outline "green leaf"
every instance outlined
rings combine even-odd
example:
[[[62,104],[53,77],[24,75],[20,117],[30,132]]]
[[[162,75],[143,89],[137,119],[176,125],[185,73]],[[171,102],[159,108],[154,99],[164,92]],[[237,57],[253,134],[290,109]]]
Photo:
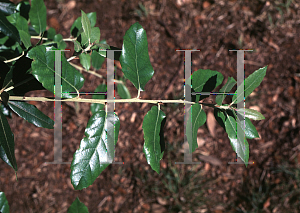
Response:
[[[118,139],[120,124],[119,119],[114,112],[108,112],[107,115],[105,111],[101,110],[92,115],[88,122],[87,127],[85,131],[85,137],[81,140],[80,147],[74,154],[73,159],[71,166],[71,181],[73,186],[75,190],[80,190],[87,187],[92,184],[102,171],[109,165],[107,162],[107,154],[108,138],[114,141],[115,146]],[[114,135],[107,134],[112,131],[107,129],[107,121],[114,127]]]
[[[101,68],[103,63],[105,59],[105,57],[103,57],[95,50],[93,50],[92,53],[91,58],[92,62],[92,66],[97,70]]]
[[[91,27],[94,27],[96,23],[97,19],[96,16],[96,12],[92,12],[87,14],[86,15],[90,21],[91,25]]]
[[[249,146],[247,141],[246,138],[242,137],[242,139],[237,133],[237,131],[243,131],[240,125],[236,125],[236,120],[231,116],[230,116],[226,113],[225,112],[226,118],[225,123],[226,131],[230,140],[231,145],[233,149],[245,164],[247,168],[247,165],[249,157]]]
[[[74,42],[74,48],[76,52],[78,52],[82,50],[81,45],[76,39]]]
[[[81,42],[80,43],[83,48],[86,48],[89,44],[89,40],[85,32],[83,32],[80,34],[81,40]]]
[[[160,172],[160,160],[161,160],[163,156],[163,152],[161,150],[160,140],[161,124],[164,118],[166,117],[164,113],[160,110],[159,111],[157,106],[153,106],[149,112],[145,115],[142,128],[143,128],[144,136],[145,143],[144,144],[143,150],[147,160],[148,164],[150,164],[151,168],[158,173]]]
[[[53,129],[54,127],[54,121],[44,114],[39,110],[38,110],[36,106],[29,104],[25,102],[19,101],[9,101],[8,105],[14,112],[24,119],[38,127],[48,128],[49,129]]]
[[[230,92],[230,91],[234,86],[236,84],[236,80],[234,78],[230,77],[229,77],[225,85],[221,88],[219,92],[225,94],[219,95],[217,95],[216,98],[216,102],[218,105],[222,105],[223,100],[226,98],[226,93]]]
[[[121,67],[122,65],[122,70],[126,78],[130,80],[133,84],[139,91],[143,91],[146,84],[152,77],[154,73],[154,71],[149,59],[148,50],[148,45],[146,33],[142,26],[137,22],[130,27],[125,34],[123,43],[122,52],[120,59]]]
[[[82,27],[87,38],[90,44],[91,34],[91,23],[86,14],[81,10],[82,18],[81,17]]]
[[[206,121],[206,115],[201,105],[197,103],[193,105],[192,106],[191,120],[190,118],[188,119],[186,129],[187,127],[187,139],[190,145],[191,143],[192,145],[193,146],[189,146],[190,152],[191,153],[195,151],[198,146],[197,141],[197,132],[200,126],[202,126]],[[192,135],[192,139],[191,137]]]
[[[9,205],[5,195],[4,192],[0,192],[0,212],[3,213],[7,213],[11,212],[9,210]]]
[[[54,36],[56,35],[56,30],[55,29],[51,27],[51,28],[48,29],[47,34],[47,38],[50,40],[54,40]]]
[[[14,3],[8,1],[6,2],[2,0],[0,3],[0,13],[2,13],[6,16],[13,14],[15,11],[16,7]]]
[[[74,22],[71,27],[70,30],[71,35],[76,38],[77,37],[79,36],[81,32],[80,32],[82,28],[81,19],[81,17],[78,17]]]
[[[66,41],[63,41],[63,38],[61,34],[56,34],[58,35],[55,35],[53,40],[57,42],[57,45],[58,49],[64,50],[67,46],[68,45],[64,42]]]
[[[94,114],[98,111],[103,109],[104,105],[103,104],[93,103],[92,102],[90,109],[92,113],[93,114]],[[96,89],[94,92],[94,93],[101,92],[107,92],[107,85],[105,84],[100,84]],[[97,95],[98,94],[93,94],[92,98],[95,99],[105,99],[106,95],[105,94],[101,94]]]
[[[97,27],[93,27],[91,30],[91,34],[90,41],[91,43],[95,42],[99,42],[100,38],[100,29]]]
[[[16,27],[9,22],[5,16],[1,13],[0,14],[0,32],[16,41],[19,43],[20,43],[20,36],[18,31]]]
[[[239,108],[241,109],[237,109],[237,113],[238,112],[248,118],[254,120],[262,120],[266,118],[259,112],[255,110],[246,108]]]
[[[31,40],[31,37],[28,32],[22,31],[24,30],[19,30],[19,33],[21,40],[25,47],[27,49],[32,46],[31,43],[30,38]]]
[[[78,17],[74,22],[71,27],[70,31],[72,36],[76,38],[77,37],[83,32],[81,20],[81,17]],[[94,27],[96,23],[96,12],[92,12],[87,14],[86,15],[90,21],[91,25],[91,27]]]
[[[16,171],[17,171],[17,166],[16,159],[14,153],[14,136],[11,130],[7,120],[5,116],[4,116],[2,112],[0,112],[0,144],[3,149],[3,152],[1,149],[0,153],[0,157],[6,162],[10,162],[7,164],[13,167],[12,168]]]
[[[131,99],[131,95],[128,89],[125,84],[121,83],[118,83],[117,86],[117,91],[121,98],[124,99]]]
[[[88,70],[90,69],[91,63],[91,57],[90,55],[86,53],[83,53],[79,55],[80,61],[80,62],[85,69]]]
[[[55,71],[54,67],[55,61],[55,55],[54,51],[46,51],[46,48],[43,46],[38,46],[31,49],[28,53],[29,58],[33,59],[32,66],[32,73],[37,80],[42,83],[43,87],[50,91],[50,92],[54,93],[54,88],[55,82],[54,75]],[[69,64],[64,56],[64,52],[61,52],[62,72],[61,78],[62,82],[62,98],[72,98],[77,96],[77,94],[70,94],[70,92],[76,93],[76,89],[77,90],[81,89],[84,83],[84,78],[74,67]],[[57,49],[51,46],[50,50],[55,50]]]
[[[26,19],[27,20],[29,19],[30,5],[30,3],[25,1],[20,2],[17,6],[16,9],[18,12],[19,10],[20,15]]]
[[[204,70],[203,69],[199,69],[192,74],[192,89],[196,92],[211,92],[218,86],[222,83],[224,78],[222,74],[220,72],[214,71],[208,69]],[[209,97],[209,95],[197,95],[196,102],[205,98]]]
[[[88,213],[88,208],[80,201],[78,197],[75,200],[68,209],[67,212],[68,213]]]
[[[47,22],[46,23],[47,16],[47,12],[46,7],[43,0],[32,0],[31,2],[31,6],[29,14],[30,22],[35,31],[40,35],[46,30]]]
[[[249,156],[249,147],[246,137],[244,141],[244,137],[242,138],[238,135],[237,134],[237,130],[242,132],[243,131],[240,121],[238,126],[234,115],[232,110],[222,110],[215,108],[214,113],[216,119],[219,124],[224,128],[228,135],[231,145],[233,149],[237,154],[245,163],[246,167],[248,162]],[[252,128],[251,130],[246,129],[245,128],[245,133],[247,136],[246,132],[248,131],[250,136]]]
[[[244,85],[243,84],[239,86],[238,87],[235,93],[238,94],[240,91],[240,95],[238,98],[235,94],[232,99],[233,104],[238,103],[244,100],[243,94],[243,90],[244,92],[245,98],[253,92],[255,88],[256,88],[259,86],[263,79],[266,74],[267,66],[264,67],[259,69],[254,72],[245,79],[244,84]],[[242,87],[243,85],[244,87]]]

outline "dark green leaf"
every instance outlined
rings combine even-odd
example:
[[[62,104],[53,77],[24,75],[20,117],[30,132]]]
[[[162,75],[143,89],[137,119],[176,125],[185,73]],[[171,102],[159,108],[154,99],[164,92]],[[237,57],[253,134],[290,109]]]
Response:
[[[21,40],[20,39],[19,33],[16,27],[10,23],[2,13],[0,13],[0,32],[16,41],[17,41],[19,44]]]
[[[197,132],[200,126],[202,126],[206,121],[206,115],[201,105],[197,103],[193,105],[192,106],[191,120],[190,117],[187,122],[186,130],[187,138],[188,142],[193,146],[189,146],[190,152],[191,153],[195,151],[198,146],[197,141]]]
[[[216,109],[215,107],[214,114],[216,119],[219,124],[224,128],[228,135],[231,145],[233,149],[237,154],[245,163],[246,167],[248,162],[249,156],[249,146],[247,141],[246,138],[238,136],[237,133],[237,129],[240,133],[241,132],[243,131],[241,123],[239,121],[239,125],[237,125],[236,118],[232,110],[224,110]],[[252,128],[251,129],[245,129],[245,132],[249,131],[248,132],[250,136]]]
[[[244,84],[243,86],[243,84],[237,87],[236,94],[240,93],[239,97],[236,95],[233,96],[232,101],[234,104],[245,100],[244,99],[243,93],[245,96],[245,98],[253,92],[255,88],[256,88],[259,86],[263,79],[266,74],[267,66],[264,67],[259,69],[254,72],[245,79]]]
[[[12,167],[16,172],[17,170],[17,165],[15,156],[14,151],[14,145],[15,147],[14,140],[14,136],[11,130],[7,120],[5,116],[4,116],[2,112],[0,112],[0,144],[3,149],[4,152],[0,152],[0,156],[5,162],[9,161],[8,165],[12,166]]]
[[[133,84],[139,91],[143,91],[146,84],[152,77],[154,73],[154,71],[149,59],[148,50],[148,45],[146,33],[145,31],[139,23],[134,23],[129,29],[126,33],[124,37],[122,52],[120,59],[121,67],[122,65],[122,70],[126,78],[130,80]]]
[[[195,92],[212,92],[215,88],[221,84],[224,78],[222,74],[216,71],[199,69],[192,74],[192,87]],[[209,97],[209,95],[197,95],[196,103],[197,102],[205,98]]]
[[[226,98],[226,93],[230,92],[230,91],[234,86],[236,84],[236,80],[234,78],[230,77],[229,77],[225,85],[221,88],[219,92],[225,94],[219,95],[217,95],[216,98],[216,102],[218,105],[222,105],[223,100]]]
[[[91,109],[92,114],[94,114],[98,111],[103,109],[104,105],[103,104],[93,103],[91,105],[90,111]],[[98,86],[94,92],[94,93],[101,92],[107,92],[107,86],[106,84],[102,84]],[[105,94],[101,94],[97,95],[95,94],[91,97],[94,99],[105,99],[106,95]]]
[[[106,113],[105,111],[101,110],[92,115],[88,122],[87,127],[85,131],[85,137],[81,140],[80,147],[74,154],[73,159],[71,166],[71,181],[73,186],[75,190],[80,190],[87,187],[92,184],[99,175],[109,164],[107,161],[107,155],[108,139],[113,140],[115,145],[117,143],[120,125],[119,119],[114,112],[110,112]],[[108,134],[112,131],[107,128],[107,121],[111,124],[108,126],[114,126],[113,135]]]
[[[88,213],[88,208],[80,201],[78,197],[75,200],[68,209],[67,213]]]
[[[157,106],[153,106],[149,112],[145,115],[142,128],[143,128],[144,136],[145,143],[144,144],[143,150],[146,157],[148,163],[151,167],[152,169],[158,173],[160,172],[160,160],[161,160],[163,156],[163,152],[161,152],[160,137],[161,128],[161,124],[164,118],[166,117],[164,113],[160,110],[159,111]]]
[[[36,106],[29,104],[25,102],[19,101],[9,101],[9,107],[17,114],[24,119],[38,127],[42,127],[44,128],[53,129],[54,127],[54,121],[44,114],[39,110],[38,110]]]
[[[5,195],[4,192],[0,192],[0,212],[3,213],[7,213],[11,212],[9,210],[9,205]]]
[[[16,8],[15,4],[9,1],[4,0],[0,1],[0,14],[1,12],[6,16],[10,15],[14,13]]]
[[[11,111],[10,112],[8,105],[7,108],[4,104],[0,104],[0,111],[6,116],[10,118],[12,118]]]
[[[18,11],[19,11],[21,16],[25,18],[27,20],[29,19],[30,5],[30,3],[25,1],[23,1],[19,3],[16,8],[17,10]]]
[[[47,22],[46,23],[47,16],[47,12],[46,7],[43,0],[31,0],[31,6],[29,14],[30,21],[32,26],[36,32],[40,35],[46,30]]]
[[[54,93],[54,75],[55,71],[54,67],[55,61],[55,52],[52,50],[56,50],[56,48],[52,47],[49,49],[53,51],[46,51],[46,48],[43,46],[38,46],[31,49],[28,53],[29,58],[33,59],[32,66],[32,73],[37,80],[42,83],[43,87],[50,91],[50,92]],[[67,61],[62,51],[61,53],[62,71],[61,79],[62,81],[62,95],[61,93],[62,98],[72,98],[77,96],[76,91],[83,87],[84,81],[84,77],[72,66]]]

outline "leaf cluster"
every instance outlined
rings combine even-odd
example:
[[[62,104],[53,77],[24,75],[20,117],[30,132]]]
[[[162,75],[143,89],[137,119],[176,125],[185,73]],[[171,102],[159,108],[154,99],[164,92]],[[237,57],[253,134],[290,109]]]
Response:
[[[96,12],[86,14],[82,11],[81,16],[75,20],[70,30],[70,38],[65,39],[52,28],[46,29],[46,8],[43,0],[32,0],[31,5],[27,2],[22,2],[16,5],[8,1],[0,1],[0,63],[1,69],[0,78],[1,94],[0,121],[0,158],[17,172],[17,165],[14,153],[14,136],[7,121],[6,116],[10,116],[10,110],[38,127],[54,129],[54,121],[34,106],[22,101],[13,100],[15,96],[24,96],[26,92],[37,90],[47,90],[55,94],[54,76],[61,79],[62,90],[61,99],[78,100],[79,90],[83,87],[85,79],[81,73],[69,62],[77,56],[85,71],[92,73],[101,68],[103,63],[108,56],[107,50],[115,50],[114,59],[120,61],[124,77],[118,80],[117,91],[121,97],[130,102],[139,99],[140,93],[145,90],[145,86],[155,73],[149,59],[146,31],[139,23],[135,23],[129,28],[124,36],[122,49],[108,45],[105,40],[100,40],[100,29],[96,26]],[[222,104],[226,96],[236,84],[236,80],[230,76],[216,97],[216,104],[206,104],[202,101],[209,96],[195,94],[186,127],[187,137],[191,153],[197,149],[197,131],[206,121],[206,114],[203,108],[204,104],[214,108],[214,115],[217,121],[224,129],[228,135],[232,148],[247,166],[249,155],[249,146],[247,140],[260,137],[250,120],[260,120],[265,118],[262,114],[252,109],[236,109],[233,105],[242,101],[258,87],[266,74],[267,66],[255,71],[245,79],[244,84],[238,86],[230,105]],[[114,113],[104,110],[104,104],[93,102],[90,109],[93,115],[89,120],[85,132],[85,137],[81,140],[79,149],[74,153],[71,169],[71,181],[75,190],[80,190],[91,185],[104,169],[112,163],[109,159],[114,156],[114,147],[117,143],[120,125],[119,117]],[[160,162],[164,154],[164,127],[166,115],[160,108],[160,102],[153,102],[157,104],[144,116],[143,124],[144,142],[143,150],[148,163],[155,172],[160,173]],[[199,69],[190,76],[191,87],[195,93],[211,92],[223,82],[224,78],[220,72],[206,69]],[[62,50],[60,53],[62,68],[61,75],[54,70],[55,58],[54,50],[61,50],[66,49],[66,40],[74,43],[74,52],[72,57],[67,60]],[[104,99],[107,88],[105,81],[93,91],[101,95],[93,95],[93,100]],[[67,212],[73,212],[79,209],[83,209],[79,212],[89,212],[77,198]],[[138,98],[132,99],[126,84],[126,78],[130,81],[138,91]],[[0,202],[0,208],[2,212],[7,212],[6,207],[7,202]],[[32,45],[31,38],[39,39],[38,44]],[[6,201],[5,194],[0,194],[0,201]],[[244,132],[246,137],[238,136],[237,132]]]

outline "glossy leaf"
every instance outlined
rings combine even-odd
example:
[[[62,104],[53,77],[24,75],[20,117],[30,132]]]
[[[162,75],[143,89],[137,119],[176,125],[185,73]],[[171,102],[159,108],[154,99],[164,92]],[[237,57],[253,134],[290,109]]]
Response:
[[[88,213],[88,208],[80,201],[78,197],[75,200],[68,209],[67,212],[68,213]]]
[[[5,195],[4,192],[0,192],[0,212],[3,213],[7,213],[11,212],[9,210],[9,205]]]
[[[0,1],[0,13],[2,13],[6,16],[13,14],[15,11],[16,7],[14,3],[9,1],[5,2],[6,1]]]
[[[6,162],[16,171],[17,171],[17,165],[15,156],[14,151],[14,136],[11,130],[7,120],[5,116],[4,116],[2,112],[0,112],[0,144],[3,149],[4,152],[0,152],[0,157]]]
[[[264,67],[259,69],[254,72],[245,79],[244,84],[238,86],[237,91],[236,89],[236,94],[240,93],[239,97],[236,95],[233,96],[232,101],[234,103],[238,103],[244,100],[243,91],[246,99],[254,90],[256,88],[259,86],[263,79],[266,74],[267,66]]]
[[[90,21],[85,13],[86,12],[81,11],[81,17],[82,27],[86,36],[89,41],[90,41],[91,37],[91,25]]]
[[[239,108],[241,109],[237,109],[237,113],[238,111],[241,115],[245,115],[245,117],[246,117],[253,120],[262,120],[266,118],[259,112],[255,110],[251,109],[243,108]]]
[[[47,12],[46,7],[43,0],[32,0],[31,2],[31,6],[29,14],[30,22],[35,31],[40,35],[46,30],[47,22],[46,23],[47,16]]]
[[[160,137],[161,127],[162,129],[161,124],[164,118],[166,117],[164,113],[160,110],[159,111],[157,106],[153,106],[149,112],[145,115],[142,126],[144,134],[144,140],[145,140],[143,148],[144,153],[146,157],[148,163],[151,167],[152,169],[158,173],[160,172],[160,160],[161,160],[163,156],[163,152],[161,152]]]
[[[237,133],[237,129],[242,132],[243,130],[241,124],[237,125],[236,119],[234,115],[232,110],[226,110],[226,111],[218,109],[215,108],[214,113],[215,117],[217,121],[225,130],[228,135],[231,145],[233,149],[242,160],[246,163],[246,168],[248,163],[249,155],[249,147],[248,143],[245,137],[245,141],[243,136],[242,139]],[[245,128],[245,132],[248,131]]]
[[[91,58],[92,62],[92,66],[97,70],[101,68],[103,63],[105,59],[106,58],[102,56],[96,51],[98,50],[93,50],[92,53]]]
[[[83,53],[79,55],[80,61],[80,62],[85,69],[88,70],[90,69],[91,63],[91,57],[90,55],[86,53]]]
[[[200,126],[202,126],[206,121],[206,115],[201,105],[197,103],[193,105],[192,105],[191,109],[192,107],[191,119],[188,119],[186,128],[187,139],[190,145],[191,143],[192,145],[193,146],[189,146],[190,150],[190,153],[194,152],[198,146],[197,141],[197,132]]]
[[[55,82],[54,75],[55,71],[54,67],[55,61],[55,55],[54,51],[46,51],[46,48],[43,46],[38,46],[31,49],[28,53],[29,58],[33,59],[32,66],[32,73],[37,80],[42,83],[43,87],[50,91],[50,92],[54,93],[54,88]],[[68,63],[62,51],[61,53],[62,57],[61,56],[62,68],[61,73],[62,87],[62,95],[61,93],[62,98],[72,98],[77,96],[76,89],[78,90],[82,87],[84,83],[84,79],[82,75],[72,66]],[[51,46],[50,50],[55,50],[57,49]],[[70,94],[70,92],[74,92],[74,94]]]
[[[192,89],[196,92],[211,92],[218,86],[222,83],[224,78],[222,74],[219,72],[207,69],[206,70],[200,69],[199,69],[192,74]],[[197,95],[196,102],[205,98],[209,97],[209,95]]]
[[[226,113],[225,112],[226,118],[225,123],[226,131],[230,140],[231,145],[233,149],[245,164],[247,168],[248,158],[249,160],[249,146],[247,141],[246,138],[242,137],[238,134],[237,135],[237,131],[243,131],[241,127],[241,125],[236,125],[236,120],[231,116],[230,116]]]
[[[103,109],[104,105],[103,104],[93,103],[91,105],[90,111],[91,109],[92,114],[94,114],[98,111]],[[100,84],[96,89],[94,92],[95,93],[100,92],[104,93],[102,92],[107,92],[107,85],[105,84]],[[104,94],[93,94],[92,98],[95,99],[105,99],[106,97],[106,95]]]
[[[44,114],[39,110],[38,110],[36,106],[29,104],[25,102],[19,101],[9,101],[8,105],[14,112],[24,119],[38,127],[48,128],[49,129],[53,129],[54,127],[54,121]]]
[[[229,93],[232,88],[233,88],[236,83],[236,80],[234,78],[230,77],[229,77],[225,85],[221,88],[219,92],[225,94],[219,95],[216,96],[216,100],[215,100],[218,105],[222,105],[223,100],[226,98],[226,93]]]
[[[109,112],[106,115],[106,111],[101,110],[92,115],[88,122],[87,127],[85,131],[85,137],[81,140],[80,147],[74,154],[73,159],[71,166],[71,181],[73,186],[75,190],[80,190],[87,187],[92,184],[95,180],[100,174],[109,164],[107,161],[107,154],[108,138],[114,140],[114,144],[117,143],[120,125],[119,119],[114,112]],[[114,135],[109,135],[110,130],[107,129],[107,122],[108,122],[114,126]]]
[[[139,23],[134,23],[125,34],[123,43],[122,52],[120,59],[121,67],[122,65],[122,70],[126,78],[130,80],[133,84],[139,91],[143,91],[146,84],[152,77],[154,73],[154,71],[149,59],[148,50],[148,45],[146,33],[145,31]]]
[[[9,107],[4,105],[5,104],[0,104],[0,111],[6,116],[10,118],[12,118],[11,111],[10,109],[9,111]]]
[[[118,83],[117,86],[117,91],[119,95],[122,99],[131,99],[131,95],[128,89],[124,83]]]
[[[7,36],[11,38],[15,41],[19,43],[20,43],[20,36],[18,31],[16,27],[9,22],[5,16],[1,13],[0,14],[0,32]]]

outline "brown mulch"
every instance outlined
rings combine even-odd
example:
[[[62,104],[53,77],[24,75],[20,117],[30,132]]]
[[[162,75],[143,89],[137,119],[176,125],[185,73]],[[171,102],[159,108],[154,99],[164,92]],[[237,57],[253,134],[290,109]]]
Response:
[[[73,22],[82,13],[97,12],[97,26],[101,31],[101,39],[105,39],[111,46],[122,47],[123,36],[128,28],[137,21],[143,26],[147,33],[150,60],[155,71],[153,78],[149,81],[141,95],[142,99],[174,99],[183,97],[184,71],[184,55],[175,49],[202,49],[192,54],[192,71],[200,69],[217,70],[224,75],[224,83],[230,75],[236,79],[236,53],[227,51],[234,49],[254,49],[245,53],[245,77],[268,64],[267,73],[262,83],[246,100],[246,108],[253,107],[265,116],[265,121],[252,121],[260,135],[259,139],[249,140],[250,154],[249,162],[255,162],[246,168],[245,165],[229,165],[235,156],[226,133],[216,122],[209,108],[205,108],[208,118],[207,123],[198,130],[198,147],[193,156],[194,161],[203,162],[199,165],[174,165],[183,160],[183,137],[184,105],[166,104],[161,108],[167,116],[165,131],[166,150],[161,165],[161,174],[155,173],[147,163],[143,151],[143,138],[142,123],[145,115],[153,105],[134,103],[116,104],[116,110],[121,122],[118,144],[116,148],[116,161],[124,161],[124,165],[110,165],[96,180],[91,187],[76,192],[70,182],[70,165],[44,164],[53,161],[53,130],[38,128],[13,114],[13,119],[8,119],[15,138],[15,151],[18,167],[18,182],[12,169],[4,163],[1,164],[0,183],[0,191],[5,192],[12,212],[65,212],[77,196],[88,208],[90,213],[99,212],[269,212],[300,212],[299,187],[300,172],[299,174],[300,150],[299,146],[300,118],[299,108],[300,62],[300,3],[294,0],[287,9],[279,4],[287,1],[251,1],[223,0],[207,1],[181,0],[172,1],[162,0],[97,1],[83,0],[74,2],[49,0],[45,2],[47,8],[48,25],[53,27],[66,38],[70,35],[70,28]],[[80,103],[78,113],[73,104],[63,104],[63,161],[71,162],[83,136],[88,119],[91,115],[89,111],[90,104]],[[81,91],[92,92],[102,80],[84,72],[85,84]],[[54,103],[31,102],[51,118],[54,119]],[[25,96],[52,96],[49,92],[28,92]],[[132,97],[136,97],[137,91],[131,83],[127,82]],[[144,14],[139,3],[147,7],[148,15]],[[105,63],[103,69],[97,72],[105,76]],[[212,96],[204,102],[215,101]],[[68,48],[73,49],[73,45],[68,44]],[[122,72],[118,70],[117,75],[121,76]],[[220,85],[215,91],[224,86]]]

